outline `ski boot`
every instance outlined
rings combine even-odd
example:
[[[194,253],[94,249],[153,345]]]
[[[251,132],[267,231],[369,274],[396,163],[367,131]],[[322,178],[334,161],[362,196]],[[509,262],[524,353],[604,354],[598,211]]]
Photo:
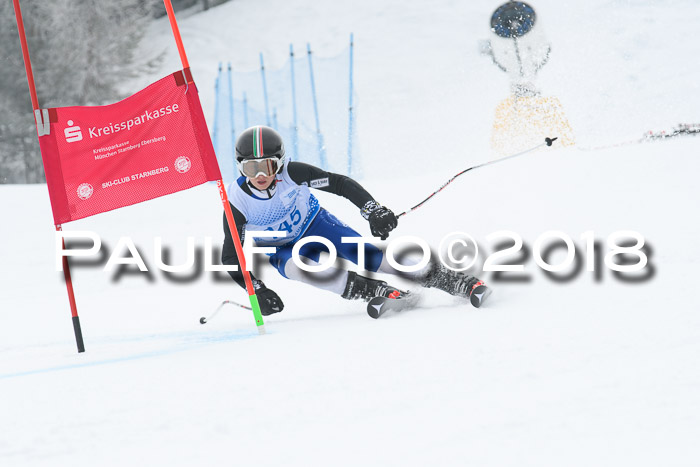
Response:
[[[469,299],[471,304],[478,309],[481,306],[487,297],[491,294],[491,290],[485,285],[485,283],[474,276],[464,274],[448,269],[444,265],[435,263],[419,283],[424,287],[429,288],[435,288],[445,291],[451,295]]]
[[[349,272],[345,290],[341,296],[345,299],[352,300],[360,299],[366,301],[368,301],[375,297],[398,298],[407,293],[388,285],[385,281],[375,280],[361,276],[354,272]]]

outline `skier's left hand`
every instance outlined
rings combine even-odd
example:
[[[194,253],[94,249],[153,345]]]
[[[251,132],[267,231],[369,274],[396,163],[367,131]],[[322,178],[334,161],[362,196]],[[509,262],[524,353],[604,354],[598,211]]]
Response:
[[[267,316],[283,311],[284,305],[280,297],[272,290],[267,288],[261,280],[257,279],[253,279],[253,287],[259,303],[261,313],[263,316]]]
[[[372,211],[369,215],[368,219],[372,236],[381,237],[381,240],[385,240],[393,229],[397,227],[398,219],[392,211],[386,207],[380,206]]]
[[[267,316],[283,311],[284,305],[280,297],[272,290],[265,287],[255,291],[256,292],[262,316]]]

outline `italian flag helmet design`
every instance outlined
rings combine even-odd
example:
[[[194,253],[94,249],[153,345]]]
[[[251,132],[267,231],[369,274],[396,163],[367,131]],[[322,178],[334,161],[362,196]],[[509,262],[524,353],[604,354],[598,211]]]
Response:
[[[257,126],[253,128],[253,158],[262,158],[264,153],[263,149],[262,126]]]
[[[240,172],[248,177],[252,177],[259,171],[251,169],[245,171],[243,167],[245,161],[249,161],[263,159],[277,159],[269,162],[277,168],[277,173],[281,170],[285,161],[285,150],[283,141],[281,136],[278,132],[271,128],[266,126],[255,126],[247,129],[242,132],[237,139],[235,148],[237,164]],[[244,165],[251,167],[259,167],[261,172],[265,173],[261,165],[250,162]]]

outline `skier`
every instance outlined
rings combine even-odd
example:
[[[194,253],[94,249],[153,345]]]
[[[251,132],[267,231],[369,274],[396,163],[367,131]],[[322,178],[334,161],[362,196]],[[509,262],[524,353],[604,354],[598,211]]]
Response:
[[[346,176],[325,171],[317,167],[302,162],[286,162],[283,140],[279,133],[267,126],[256,126],[244,130],[237,139],[235,146],[237,165],[242,176],[228,186],[227,191],[241,243],[246,231],[287,231],[286,237],[255,237],[256,245],[276,247],[276,252],[268,256],[270,262],[284,278],[305,282],[340,295],[346,299],[362,299],[367,301],[376,296],[397,298],[406,293],[387,284],[346,270],[330,268],[323,273],[309,273],[301,269],[291,260],[294,244],[302,238],[309,236],[321,236],[333,243],[340,257],[358,264],[358,243],[341,243],[341,237],[361,237],[358,233],[319,205],[310,188],[332,193],[347,199],[360,209],[360,214],[368,221],[372,235],[385,240],[398,223],[397,217],[390,209],[380,204],[356,181]],[[477,278],[452,271],[438,263],[433,263],[411,277],[424,287],[434,287],[453,295],[469,298],[473,289],[484,283]],[[261,313],[265,316],[282,311],[284,306],[279,296],[251,273],[252,282],[260,305]],[[365,269],[374,272],[398,274],[388,263],[383,252],[375,246],[364,244]],[[224,214],[225,237],[222,252],[222,264],[227,265],[239,265],[238,259],[229,227]],[[321,243],[307,243],[298,253],[312,264],[318,264],[321,252],[329,250]],[[229,271],[234,281],[245,288],[242,271]],[[482,302],[474,297],[471,302],[478,307]]]

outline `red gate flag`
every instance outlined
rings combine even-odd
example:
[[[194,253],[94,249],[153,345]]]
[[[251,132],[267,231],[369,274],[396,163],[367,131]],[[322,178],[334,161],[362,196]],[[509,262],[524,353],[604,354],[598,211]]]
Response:
[[[48,109],[48,122],[38,119],[39,139],[55,224],[61,224],[148,200],[190,188],[208,181],[218,181],[221,176],[196,89],[187,68],[161,79],[135,94],[115,104],[92,107],[77,106]]]

